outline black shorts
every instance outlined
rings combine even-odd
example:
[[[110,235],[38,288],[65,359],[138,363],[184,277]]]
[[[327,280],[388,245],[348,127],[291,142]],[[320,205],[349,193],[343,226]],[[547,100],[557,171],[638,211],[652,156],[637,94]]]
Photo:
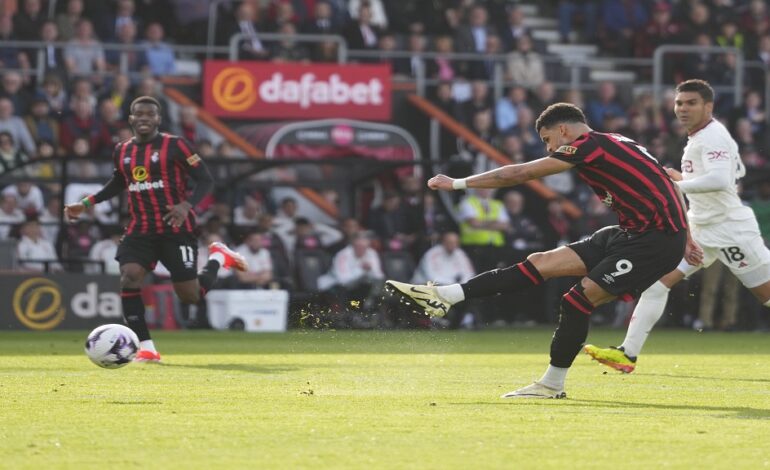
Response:
[[[675,233],[660,231],[648,231],[640,233],[630,233],[616,226],[609,226],[597,231],[589,238],[569,245],[578,255],[587,267],[587,277],[598,284],[609,293],[627,300],[638,297],[645,290],[666,274],[674,270],[683,259],[686,241],[686,233],[682,231]]]
[[[192,234],[132,234],[123,236],[117,251],[116,259],[121,266],[130,263],[135,263],[139,264],[149,271],[154,270],[156,264],[159,260],[169,271],[174,282],[182,282],[197,279],[197,261],[198,245],[196,237]]]

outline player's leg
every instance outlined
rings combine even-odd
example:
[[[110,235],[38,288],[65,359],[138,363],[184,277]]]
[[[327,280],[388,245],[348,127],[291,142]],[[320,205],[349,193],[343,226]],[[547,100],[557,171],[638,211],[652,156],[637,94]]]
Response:
[[[584,277],[581,281],[570,289],[562,298],[560,306],[560,314],[557,328],[552,339],[550,354],[550,363],[544,375],[535,383],[504,395],[503,398],[561,398],[565,396],[564,385],[567,373],[588,335],[590,316],[595,307],[613,300],[616,296],[608,292],[588,277]]]
[[[770,250],[766,246],[757,229],[743,231],[734,236],[734,246],[719,248],[719,258],[741,282],[744,286],[748,288],[761,304],[770,308]]]
[[[135,236],[127,235],[121,241],[116,256],[120,264],[121,303],[125,322],[137,335],[140,341],[140,349],[135,360],[139,361],[158,362],[160,357],[151,338],[145,317],[145,309],[144,302],[141,296],[141,288],[147,273],[151,271],[157,259],[155,239],[148,236]]]
[[[197,304],[214,285],[220,268],[228,269],[232,267],[241,270],[246,269],[246,263],[241,255],[231,250],[224,244],[217,242],[211,244],[209,248],[209,257],[205,266],[198,273],[196,269],[198,248],[196,239],[191,235],[179,235],[164,240],[161,255],[161,261],[167,268],[171,274],[175,291],[181,302],[188,304]]]
[[[451,306],[462,301],[485,297],[501,293],[513,292],[538,285],[550,278],[568,276],[578,276],[586,274],[586,266],[580,256],[569,247],[563,246],[547,252],[531,254],[522,262],[506,268],[487,271],[476,276],[463,284],[454,284],[446,286],[417,286],[390,280],[386,282],[386,286],[403,294],[425,309],[430,316],[444,316]]]

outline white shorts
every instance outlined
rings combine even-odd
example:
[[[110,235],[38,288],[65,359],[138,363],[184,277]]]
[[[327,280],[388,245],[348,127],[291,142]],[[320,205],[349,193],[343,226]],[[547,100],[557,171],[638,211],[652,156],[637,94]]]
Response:
[[[727,221],[723,223],[706,226],[691,226],[693,239],[700,245],[704,252],[704,260],[702,266],[692,266],[683,259],[677,269],[688,277],[702,268],[710,266],[714,262],[718,260],[728,267],[735,276],[748,288],[756,287],[770,281],[770,251],[765,245],[760,233],[756,219],[752,219],[737,221]]]

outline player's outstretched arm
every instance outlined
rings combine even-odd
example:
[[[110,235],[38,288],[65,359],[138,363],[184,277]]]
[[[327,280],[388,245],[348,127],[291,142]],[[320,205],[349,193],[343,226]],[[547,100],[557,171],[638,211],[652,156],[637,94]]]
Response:
[[[95,194],[85,197],[81,201],[64,206],[64,212],[66,220],[71,221],[75,220],[89,207],[103,201],[108,200],[115,196],[119,195],[126,187],[125,180],[117,169],[115,169],[111,178],[105,186]]]
[[[573,167],[574,165],[554,158],[546,157],[531,162],[508,165],[476,175],[461,179],[456,179],[443,175],[436,175],[428,181],[428,186],[435,190],[447,190],[473,188],[499,188],[517,185],[530,180],[565,171]]]

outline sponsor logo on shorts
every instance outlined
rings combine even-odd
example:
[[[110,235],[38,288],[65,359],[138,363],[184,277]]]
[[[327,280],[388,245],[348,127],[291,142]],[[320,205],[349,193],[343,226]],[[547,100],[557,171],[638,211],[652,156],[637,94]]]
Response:
[[[131,192],[140,192],[153,190],[160,189],[165,189],[164,183],[161,179],[161,181],[149,182],[133,183],[129,184],[128,189]]]

